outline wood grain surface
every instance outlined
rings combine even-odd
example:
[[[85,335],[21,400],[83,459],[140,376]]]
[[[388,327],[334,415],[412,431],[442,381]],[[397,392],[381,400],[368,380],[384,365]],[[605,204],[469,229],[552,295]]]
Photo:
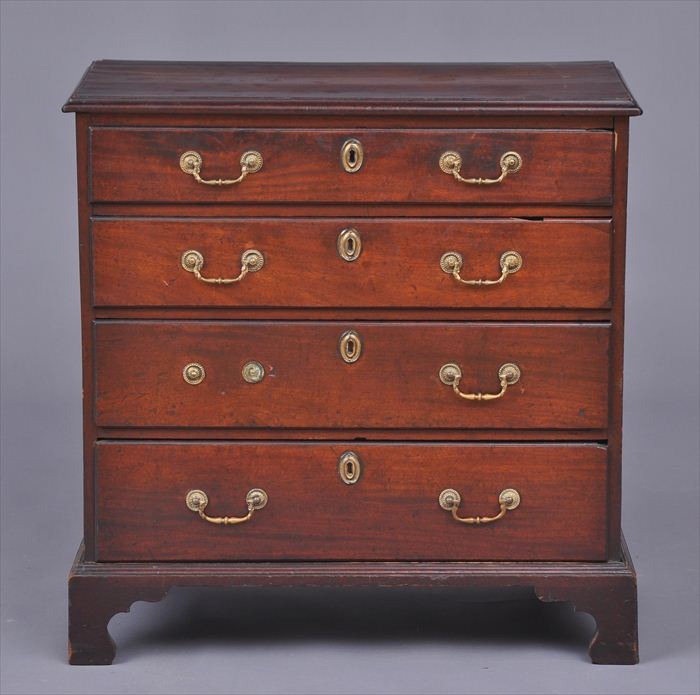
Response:
[[[523,324],[277,322],[130,322],[97,322],[95,335],[96,363],[96,421],[98,426],[382,428],[550,428],[587,429],[604,427],[607,423],[609,326],[596,324],[532,325]],[[499,366],[512,362],[519,366],[523,376],[500,400],[476,402],[463,400],[437,378],[442,364],[457,363],[463,371],[462,391],[499,392]],[[338,346],[342,333],[355,329],[362,342],[362,355],[351,365],[341,359]],[[262,364],[267,374],[261,383],[246,383],[241,376],[242,367],[252,359]],[[202,363],[207,374],[202,384],[186,384],[181,372],[187,363]]]
[[[608,131],[514,129],[348,129],[344,130],[248,128],[91,128],[91,202],[199,202],[220,203],[257,202],[355,202],[495,204],[541,203],[574,204],[594,206],[609,205],[612,200],[613,134]],[[202,157],[202,179],[234,179],[241,174],[240,155],[249,150],[259,151],[263,158],[263,168],[232,187],[202,185],[180,169],[180,156],[187,151],[197,151]],[[495,185],[470,185],[458,182],[439,168],[439,158],[444,151],[457,151],[462,157],[462,177],[496,178],[501,174],[500,157],[510,150],[522,155],[522,168]],[[364,163],[357,173],[347,173],[341,165],[340,154],[344,141],[356,137],[364,148]]]
[[[94,304],[105,307],[236,307],[315,308],[394,307],[423,308],[605,308],[609,306],[611,229],[610,221],[548,221],[416,219],[269,219],[245,218],[229,220],[117,218],[92,220]],[[242,251],[253,248],[261,251],[266,262],[262,270],[233,285],[211,285],[200,282],[180,265],[182,253],[190,249],[198,250],[206,260],[201,273],[206,277],[235,277],[240,273]],[[499,279],[501,253],[515,249],[523,257],[523,267],[498,286],[464,286],[440,269],[440,258],[446,251],[458,251],[465,258],[461,276],[466,279]],[[360,256],[353,262],[342,260],[337,249],[337,237],[345,228],[355,228],[362,242]]]
[[[642,113],[613,63],[605,61],[550,63],[293,63],[139,61],[101,60],[93,63],[64,107],[65,111],[107,112],[111,114],[155,112],[168,115],[175,113],[254,113],[335,114],[377,113],[382,114],[422,113],[432,115],[499,114],[634,115]]]
[[[606,554],[606,447],[591,445],[396,445],[335,442],[313,444],[259,443],[217,444],[200,442],[179,444],[101,443],[97,448],[98,559],[102,561],[294,559],[421,560],[603,560]],[[210,497],[206,513],[213,516],[242,516],[246,513],[245,496],[252,487],[266,490],[270,502],[243,525],[224,526],[207,523],[185,506],[188,490],[201,489]],[[461,516],[493,516],[499,511],[498,496],[503,489],[514,488],[521,494],[521,505],[496,522],[478,526],[461,524],[438,505],[438,496],[444,488],[454,488],[462,495]],[[347,486],[338,475],[338,457],[350,449],[362,460],[359,482]]]

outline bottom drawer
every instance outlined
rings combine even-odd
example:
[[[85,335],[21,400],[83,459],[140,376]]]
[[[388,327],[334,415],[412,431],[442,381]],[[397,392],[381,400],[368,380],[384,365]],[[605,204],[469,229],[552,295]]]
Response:
[[[97,515],[97,560],[104,561],[363,560],[531,560],[587,561],[606,559],[606,511],[607,449],[601,445],[583,444],[374,444],[349,442],[309,443],[117,443],[99,443],[96,456]],[[199,516],[246,518],[248,491],[262,489],[268,502],[243,523],[215,523]],[[456,490],[462,498],[454,516],[501,518],[469,524],[460,522],[438,502],[443,490]],[[512,491],[499,503],[500,492],[516,490],[521,500],[516,508],[509,509],[516,497]],[[348,450],[355,453],[359,464],[339,461]],[[204,491],[209,503],[201,509],[202,496],[190,491]],[[448,508],[455,495],[443,493],[443,502]]]

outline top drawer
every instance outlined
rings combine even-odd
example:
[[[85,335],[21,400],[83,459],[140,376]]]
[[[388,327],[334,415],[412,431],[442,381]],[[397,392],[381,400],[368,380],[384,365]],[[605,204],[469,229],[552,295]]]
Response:
[[[489,204],[542,204],[604,206],[612,204],[613,135],[606,131],[560,130],[411,129],[335,130],[195,128],[100,128],[91,128],[91,175],[90,198],[92,202],[255,203],[371,202]],[[357,145],[343,148],[350,139]]]

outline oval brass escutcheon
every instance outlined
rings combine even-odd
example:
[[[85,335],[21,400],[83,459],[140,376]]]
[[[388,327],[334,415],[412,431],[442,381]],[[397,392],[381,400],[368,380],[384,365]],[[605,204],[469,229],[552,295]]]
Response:
[[[344,260],[350,262],[357,260],[361,252],[362,244],[360,236],[356,229],[349,227],[341,231],[337,240],[337,248],[339,256]]]
[[[338,470],[340,479],[346,484],[354,484],[358,482],[361,472],[361,463],[358,455],[354,452],[350,451],[346,451],[339,457]]]
[[[339,351],[342,358],[346,363],[355,363],[359,358],[362,351],[362,342],[358,333],[352,330],[349,330],[342,334],[339,341]]]
[[[364,154],[362,144],[356,139],[353,138],[346,140],[341,149],[341,163],[345,171],[349,173],[355,173],[359,171],[363,163]]]

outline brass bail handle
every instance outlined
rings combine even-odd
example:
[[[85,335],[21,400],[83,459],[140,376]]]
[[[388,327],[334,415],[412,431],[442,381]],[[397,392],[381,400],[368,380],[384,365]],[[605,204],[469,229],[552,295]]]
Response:
[[[520,495],[517,490],[508,488],[502,491],[499,495],[498,500],[500,509],[498,513],[494,516],[486,516],[460,517],[457,512],[461,503],[461,496],[455,489],[446,489],[441,492],[438,499],[439,504],[442,509],[451,512],[452,516],[456,521],[469,525],[481,525],[491,523],[499,520],[505,516],[507,512],[516,509],[519,505],[521,500]]]
[[[212,517],[205,514],[204,512],[209,502],[208,496],[204,491],[195,489],[188,492],[186,496],[186,504],[188,508],[199,515],[203,520],[213,524],[222,525],[236,525],[249,521],[252,517],[255,511],[264,508],[268,501],[268,494],[262,489],[254,488],[249,491],[246,496],[246,501],[248,512],[244,517]]]
[[[501,390],[497,393],[469,393],[463,392],[458,388],[463,375],[460,367],[452,362],[441,366],[439,373],[439,377],[442,383],[446,385],[451,386],[455,394],[464,399],[472,401],[486,401],[495,400],[503,397],[506,392],[508,387],[514,385],[520,379],[521,373],[519,368],[516,364],[510,363],[503,364],[498,371],[498,376]]]
[[[203,276],[201,272],[205,261],[202,253],[196,250],[191,249],[184,252],[181,258],[181,264],[184,270],[194,274],[194,277],[199,281],[207,284],[226,285],[236,283],[240,281],[249,273],[253,273],[262,269],[265,263],[264,255],[256,249],[248,249],[243,252],[241,256],[241,270],[237,277],[230,278],[208,278]]]
[[[182,154],[180,158],[180,168],[184,173],[192,176],[197,183],[212,186],[226,186],[239,183],[245,179],[248,175],[260,171],[263,165],[263,159],[260,152],[251,150],[244,152],[240,159],[241,173],[236,179],[203,179],[200,174],[203,162],[202,156],[197,151],[187,151]]]
[[[440,260],[440,268],[446,273],[451,275],[454,279],[463,284],[473,286],[486,286],[502,284],[508,275],[516,273],[521,269],[523,262],[521,255],[516,251],[511,250],[503,253],[500,258],[501,276],[495,280],[488,280],[480,279],[468,280],[461,277],[460,272],[463,266],[463,257],[458,251],[449,251],[443,254]]]
[[[460,154],[454,151],[446,151],[439,157],[439,165],[441,170],[446,174],[450,174],[458,181],[466,184],[477,185],[491,185],[500,183],[510,174],[514,174],[520,170],[522,166],[522,158],[517,152],[511,151],[505,153],[501,156],[500,161],[501,174],[496,178],[463,178],[460,174],[462,163],[462,158]]]

